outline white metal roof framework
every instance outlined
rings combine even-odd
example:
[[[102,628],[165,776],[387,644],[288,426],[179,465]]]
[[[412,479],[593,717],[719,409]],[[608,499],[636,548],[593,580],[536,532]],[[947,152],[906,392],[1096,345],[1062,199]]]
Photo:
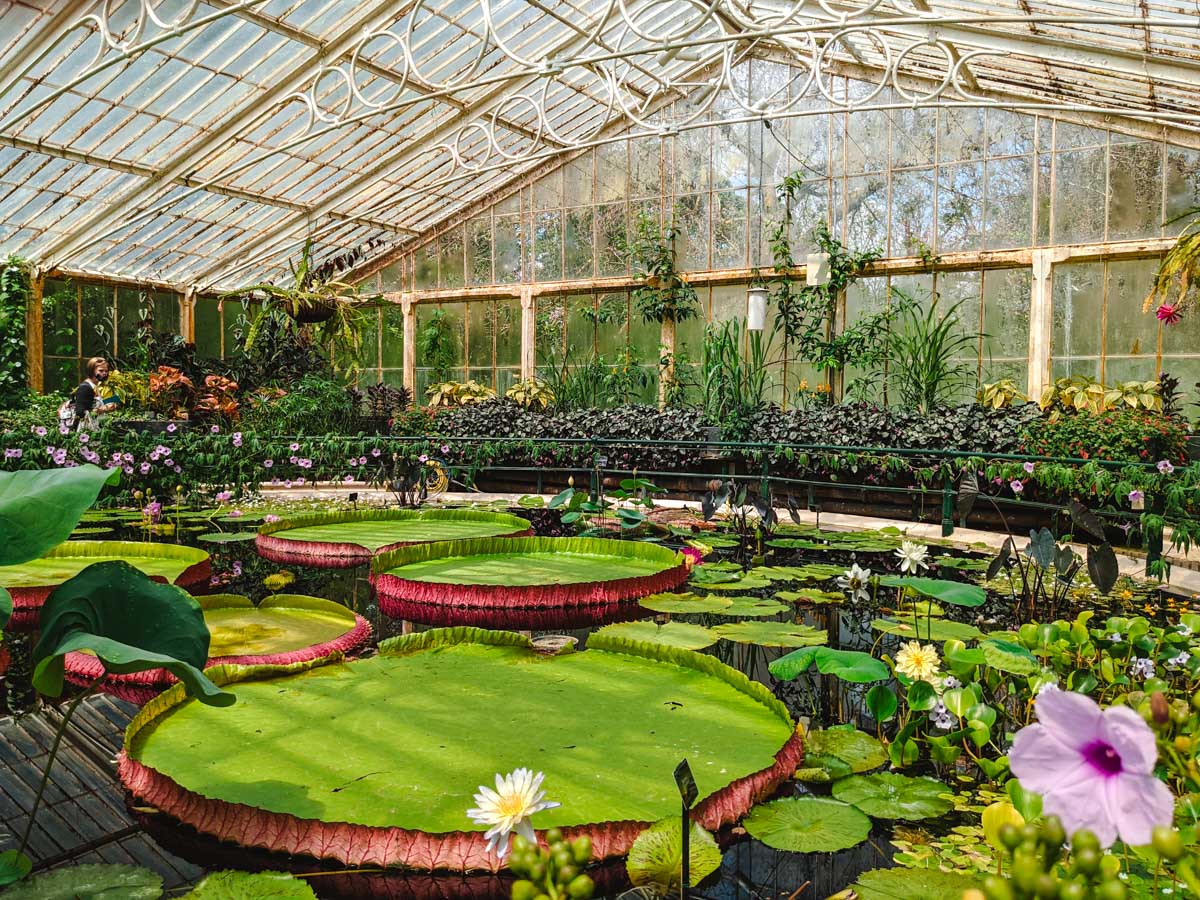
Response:
[[[317,260],[399,247],[552,158],[632,134],[669,134],[718,121],[771,120],[841,110],[984,106],[1117,117],[1153,123],[1190,144],[1200,139],[1200,11],[1188,0],[460,0],[0,0],[0,251],[20,254],[44,268],[207,291],[278,276],[305,241],[312,238]],[[791,64],[783,83],[751,89],[740,76],[739,61],[758,52]],[[851,71],[879,88],[844,97],[831,76]],[[687,114],[666,118],[659,108],[682,97]]]

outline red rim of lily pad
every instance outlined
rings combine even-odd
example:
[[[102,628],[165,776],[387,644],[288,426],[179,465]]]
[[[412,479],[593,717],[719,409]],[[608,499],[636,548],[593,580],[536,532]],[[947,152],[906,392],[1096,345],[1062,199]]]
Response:
[[[363,521],[395,521],[407,523],[422,521],[463,521],[495,524],[509,529],[496,533],[497,537],[521,537],[531,535],[532,529],[528,521],[513,515],[482,510],[430,509],[426,510],[369,510],[341,511],[286,518],[260,526],[255,539],[256,550],[263,558],[285,565],[304,565],[326,568],[352,568],[368,564],[373,556],[396,549],[431,542],[426,540],[403,540],[390,543],[375,550],[353,541],[320,541],[292,539],[285,536],[287,531],[305,527],[342,524]]]
[[[373,630],[366,619],[335,602],[312,597],[280,594],[267,598],[260,606],[289,608],[289,602],[345,615],[347,631],[335,638],[293,650],[273,653],[231,655],[210,657],[205,668],[225,665],[248,666],[284,666],[299,663],[320,662],[355,653],[372,640]],[[108,693],[141,706],[179,681],[167,669],[157,668],[128,674],[108,673],[100,688]],[[86,686],[106,672],[98,657],[80,652],[70,652],[64,657],[65,679],[76,686]],[[229,595],[216,595],[209,597],[197,598],[205,609],[236,608],[253,608],[248,599]]]
[[[157,552],[160,548],[172,548],[192,554],[203,554],[203,558],[184,569],[171,583],[186,590],[207,583],[212,574],[209,554],[196,549],[172,544],[149,544],[141,542],[112,542],[70,541],[59,546],[46,555],[81,556],[97,555],[97,562],[102,558],[120,557],[122,548],[131,557],[142,555],[167,555]],[[13,613],[5,628],[15,631],[36,629],[44,602],[59,584],[7,588],[13,599]],[[110,549],[115,548],[118,552],[110,556],[93,552],[80,552],[101,545],[107,545]],[[161,583],[167,583],[167,579],[159,575],[150,575],[150,580]]]
[[[602,621],[605,611],[612,611],[623,602],[674,589],[687,581],[690,566],[682,556],[665,547],[649,543],[591,538],[516,538],[445,542],[408,548],[377,555],[372,562],[371,582],[377,591],[381,612],[392,618],[407,619],[416,606],[429,611],[439,607],[444,610],[443,623],[448,626],[488,624],[499,627],[516,627],[511,611],[562,611],[564,620],[582,617],[584,625]],[[611,558],[610,569],[617,577],[558,583],[459,584],[450,580],[417,580],[397,574],[407,564],[442,558],[497,554],[518,557],[524,553],[546,551],[589,554]],[[658,572],[628,576],[619,575],[622,559],[659,564]]]
[[[136,734],[188,699],[179,684],[144,707],[129,725],[118,761],[119,777],[136,805],[148,805],[206,836],[246,847],[339,862],[348,866],[396,866],[429,871],[500,871],[506,864],[490,851],[483,831],[435,833],[409,829],[323,821],[203,796],[128,755]],[[708,795],[693,808],[693,819],[712,832],[737,821],[757,803],[771,796],[792,774],[803,759],[803,736],[781,703],[766,688],[708,656],[684,650],[594,635],[589,649],[628,654],[694,668],[726,681],[770,708],[793,728],[768,767],[737,779]],[[568,841],[585,835],[591,840],[596,861],[627,855],[635,839],[651,822],[621,820],[562,827],[561,832]],[[395,638],[380,645],[383,653],[410,653],[448,643],[502,641],[509,644],[529,640],[510,633],[460,628],[422,632]],[[277,677],[288,672],[220,667],[206,672],[221,687],[257,677]],[[288,668],[295,673],[308,667],[302,665]]]

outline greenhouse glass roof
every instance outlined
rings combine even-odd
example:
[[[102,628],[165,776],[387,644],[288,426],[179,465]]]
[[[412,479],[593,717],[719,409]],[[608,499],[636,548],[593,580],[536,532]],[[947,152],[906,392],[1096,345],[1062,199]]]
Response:
[[[1200,16],[1193,1],[1139,0],[1121,2],[976,0],[748,0],[417,0],[56,0],[46,3],[0,0],[0,248],[50,269],[211,291],[279,276],[307,239],[317,260],[359,261],[402,245],[528,174],[622,133],[668,134],[712,121],[788,118],[828,110],[983,105],[1144,121],[1184,144],[1200,141]],[[774,75],[750,84],[740,63],[752,55],[780,63]],[[850,75],[868,87],[848,92],[836,75]]]

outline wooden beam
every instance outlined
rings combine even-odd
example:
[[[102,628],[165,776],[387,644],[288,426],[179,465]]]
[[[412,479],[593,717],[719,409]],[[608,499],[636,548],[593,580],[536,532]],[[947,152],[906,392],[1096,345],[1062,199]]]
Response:
[[[34,270],[31,281],[31,294],[26,309],[26,348],[27,382],[30,389],[39,393],[44,392],[44,349],[43,314],[44,276],[40,270]]]

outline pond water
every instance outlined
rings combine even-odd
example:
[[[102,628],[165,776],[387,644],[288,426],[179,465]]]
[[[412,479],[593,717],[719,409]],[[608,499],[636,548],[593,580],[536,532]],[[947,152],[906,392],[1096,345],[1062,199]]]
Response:
[[[853,562],[879,572],[897,572],[900,533],[823,533],[806,526],[782,525],[764,541],[711,530],[703,522],[680,519],[654,536],[675,549],[688,541],[704,543],[711,550],[682,591],[713,597],[719,612],[665,613],[628,603],[611,620],[677,621],[710,628],[735,623],[800,623],[827,631],[832,648],[894,652],[903,636],[884,634],[871,623],[892,611],[896,592],[880,590],[872,600],[849,604],[834,582]],[[401,622],[382,615],[368,579],[369,568],[328,569],[272,563],[256,554],[253,535],[264,516],[313,511],[312,504],[195,510],[165,509],[160,523],[150,527],[133,511],[90,512],[75,534],[78,539],[177,542],[206,549],[212,556],[212,577],[206,592],[245,594],[256,601],[275,591],[337,600],[370,621],[378,640],[428,626],[419,621]],[[975,818],[952,814],[908,824],[873,818],[869,839],[837,854],[780,852],[750,838],[739,828],[721,836],[725,848],[721,868],[692,894],[714,898],[825,898],[850,886],[863,871],[890,865],[898,850],[906,861],[988,852]],[[815,675],[779,683],[766,666],[790,650],[754,643],[752,633],[742,640],[720,640],[705,651],[771,688],[794,716],[817,728],[850,721],[874,733],[864,701],[865,687]],[[504,879],[449,877],[432,879],[422,876],[337,876],[315,879],[314,888],[324,896],[509,896]],[[245,852],[155,825],[151,833],[171,849],[205,866],[284,868],[286,861],[264,854]],[[987,602],[975,608],[932,608],[940,628],[1002,629],[1013,624],[1012,602],[999,590],[1002,580],[990,583]],[[958,549],[948,546],[930,546],[930,575],[956,581],[981,580],[993,554],[984,548]],[[1186,611],[1150,585],[1124,579],[1115,592],[1115,613],[1140,614]],[[506,510],[530,519],[537,535],[570,534],[553,511],[516,508]],[[18,639],[8,680],[9,704],[17,709],[29,702]],[[952,770],[940,774],[958,793],[957,807],[980,809],[988,798],[964,777],[955,782]],[[1099,602],[1085,579],[1065,594],[1060,616]],[[829,794],[828,785],[790,781],[780,795]],[[628,888],[619,864],[602,883],[613,896]],[[584,647],[595,626],[566,630]],[[913,625],[922,632],[930,623],[918,616]],[[531,625],[534,637],[548,632]],[[313,871],[301,862],[293,870]]]

